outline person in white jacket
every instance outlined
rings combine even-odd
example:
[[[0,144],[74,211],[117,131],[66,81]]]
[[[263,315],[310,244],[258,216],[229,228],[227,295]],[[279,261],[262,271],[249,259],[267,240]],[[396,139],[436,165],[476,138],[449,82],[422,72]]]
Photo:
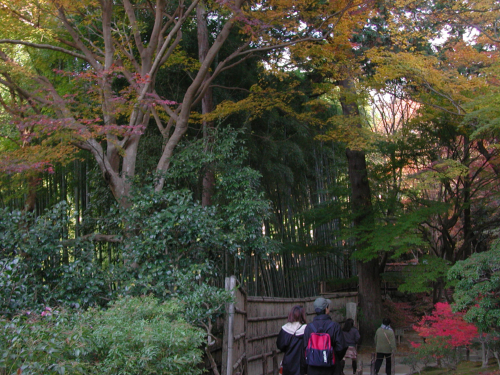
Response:
[[[284,355],[282,362],[282,375],[303,375],[304,360],[303,339],[304,332],[306,325],[305,309],[301,306],[297,305],[292,308],[288,316],[288,322],[282,326],[277,339],[277,347]]]

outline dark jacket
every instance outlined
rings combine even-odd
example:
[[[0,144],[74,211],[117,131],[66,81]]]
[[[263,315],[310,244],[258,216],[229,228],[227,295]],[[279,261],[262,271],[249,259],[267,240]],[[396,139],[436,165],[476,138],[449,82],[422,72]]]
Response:
[[[360,338],[360,334],[357,328],[353,327],[348,331],[342,331],[344,336],[345,343],[347,346],[351,346],[355,347],[359,342]]]
[[[310,325],[313,324],[318,332],[324,332],[330,334],[332,348],[334,349],[336,366],[330,367],[325,367],[307,366],[304,361],[304,373],[311,375],[332,375],[338,372],[341,368],[340,363],[347,349],[342,331],[340,325],[336,322],[333,321],[329,315],[324,314],[322,315],[318,315],[314,318],[312,323],[309,323],[305,330],[303,344],[303,350],[305,353],[309,338],[312,332]]]
[[[284,353],[282,362],[283,368],[283,375],[303,375],[302,369],[304,369],[304,360],[303,337],[306,324],[302,324],[298,322],[284,324],[278,335],[277,342],[277,346],[280,351]]]

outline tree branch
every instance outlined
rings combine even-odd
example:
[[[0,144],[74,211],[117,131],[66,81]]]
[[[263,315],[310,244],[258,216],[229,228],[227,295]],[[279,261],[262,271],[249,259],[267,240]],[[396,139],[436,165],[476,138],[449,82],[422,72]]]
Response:
[[[116,243],[120,243],[124,240],[121,236],[115,235],[111,235],[97,234],[91,233],[93,234],[88,234],[74,239],[70,239],[62,241],[62,245],[66,246],[74,243],[77,241],[86,241],[99,242]]]
[[[20,40],[6,39],[0,39],[0,44],[7,44],[24,45],[35,48],[40,49],[46,49],[64,53],[69,55],[75,57],[82,59],[89,62],[86,56],[66,49],[64,48],[51,45],[47,44],[38,44]]]

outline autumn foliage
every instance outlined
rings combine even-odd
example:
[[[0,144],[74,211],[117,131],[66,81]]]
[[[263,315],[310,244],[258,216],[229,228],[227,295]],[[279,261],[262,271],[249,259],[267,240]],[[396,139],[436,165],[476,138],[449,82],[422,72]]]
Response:
[[[431,315],[424,316],[420,322],[413,326],[414,330],[423,338],[426,344],[430,343],[438,338],[440,342],[444,342],[448,348],[453,348],[465,346],[469,346],[474,338],[478,337],[478,331],[475,325],[464,321],[464,313],[452,313],[451,306],[447,303],[436,303],[435,309]],[[416,348],[420,347],[420,343],[411,343]]]

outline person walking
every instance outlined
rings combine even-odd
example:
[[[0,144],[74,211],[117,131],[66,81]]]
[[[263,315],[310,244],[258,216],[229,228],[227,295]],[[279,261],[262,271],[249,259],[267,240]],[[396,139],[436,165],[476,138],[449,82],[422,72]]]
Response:
[[[322,351],[322,358],[325,358],[325,363],[320,365],[312,365],[307,362],[313,362],[307,357],[305,361],[304,373],[308,375],[334,375],[341,374],[342,370],[341,361],[347,349],[340,325],[332,320],[329,314],[331,301],[322,297],[315,299],[314,306],[316,315],[311,323],[306,326],[304,334],[304,344],[303,351],[307,350],[310,339],[312,335],[325,337],[324,334],[328,334],[333,352],[331,358],[326,358],[324,351]]]
[[[375,336],[376,352],[375,373],[378,374],[385,357],[386,365],[386,374],[391,375],[392,357],[393,354],[396,350],[396,344],[395,335],[393,330],[390,325],[392,321],[388,318],[383,318],[383,324],[377,330]]]
[[[357,346],[360,340],[360,334],[358,330],[354,325],[354,320],[350,318],[345,321],[342,331],[344,336],[345,343],[348,347],[346,353],[342,362],[342,367],[344,367],[346,359],[352,359],[352,364],[353,374],[355,374],[357,369]]]
[[[284,353],[282,364],[282,375],[303,375],[304,363],[303,337],[306,326],[306,320],[305,311],[302,306],[296,305],[290,310],[287,323],[283,325],[278,335],[277,341],[276,343],[279,350]]]

